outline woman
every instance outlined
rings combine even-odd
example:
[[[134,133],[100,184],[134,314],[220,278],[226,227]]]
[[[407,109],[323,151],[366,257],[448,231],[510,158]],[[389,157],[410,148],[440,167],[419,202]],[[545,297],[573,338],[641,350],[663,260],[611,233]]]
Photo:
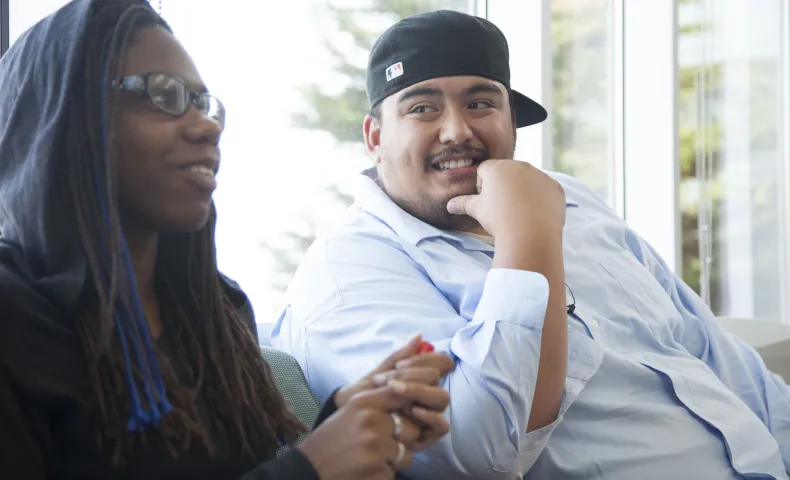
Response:
[[[359,384],[338,391],[324,404],[317,427],[303,443],[275,459],[280,444],[293,442],[304,428],[288,409],[254,340],[254,323],[245,294],[217,271],[214,238],[215,213],[211,197],[219,164],[218,142],[224,126],[224,106],[207,92],[192,61],[161,19],[143,0],[75,0],[25,33],[0,62],[0,394],[0,475],[4,478],[103,478],[386,479],[408,464],[411,452],[432,445],[448,431],[443,413],[449,398],[437,385],[453,364],[446,355],[418,354],[418,337],[389,358]],[[395,370],[395,362],[409,357],[409,368]]]

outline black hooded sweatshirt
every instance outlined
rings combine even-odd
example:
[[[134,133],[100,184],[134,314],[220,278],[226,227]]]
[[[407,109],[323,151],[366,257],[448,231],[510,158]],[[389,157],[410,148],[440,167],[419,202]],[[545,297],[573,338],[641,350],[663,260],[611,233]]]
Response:
[[[67,96],[79,90],[78,81],[83,66],[88,15],[96,0],[75,0],[26,32],[0,60],[0,478],[29,480],[48,479],[232,479],[257,480],[280,479],[319,479],[309,461],[296,449],[276,459],[276,451],[266,452],[271,460],[260,465],[232,450],[225,438],[213,438],[219,453],[211,458],[202,447],[197,447],[174,458],[153,447],[139,447],[121,468],[111,466],[112,448],[97,449],[98,414],[86,397],[88,369],[75,324],[74,309],[86,279],[87,270],[64,173]],[[235,283],[222,277],[227,292],[255,330],[252,312],[246,296]],[[335,410],[330,400],[321,411],[317,425]],[[212,407],[199,398],[203,411]]]

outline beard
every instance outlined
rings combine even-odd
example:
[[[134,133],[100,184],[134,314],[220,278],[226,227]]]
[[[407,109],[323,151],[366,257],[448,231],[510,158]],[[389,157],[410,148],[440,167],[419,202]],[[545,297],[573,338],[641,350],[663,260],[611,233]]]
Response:
[[[399,206],[418,219],[441,230],[456,231],[465,231],[474,229],[480,227],[479,222],[470,216],[450,214],[447,210],[447,205],[450,200],[456,196],[463,195],[472,195],[477,193],[476,187],[467,192],[456,195],[449,196],[445,199],[430,197],[423,197],[414,202],[410,205],[399,205]]]
[[[422,191],[410,192],[402,184],[400,190],[406,194],[396,195],[393,189],[388,188],[386,179],[392,178],[388,173],[398,168],[398,160],[383,160],[376,181],[382,190],[402,209],[414,217],[441,230],[452,231],[473,231],[481,228],[479,222],[470,216],[450,214],[447,210],[447,204],[453,198],[464,195],[474,195],[478,194],[476,179],[476,175],[470,179],[465,179],[451,183],[448,188],[441,192]],[[427,155],[425,159],[425,171],[427,175],[438,173],[432,166],[446,157],[464,157],[474,159],[477,166],[481,163],[491,158],[489,148],[474,148],[468,145],[457,145],[445,148],[438,152]],[[504,158],[513,158],[515,150],[515,130],[512,142],[507,148],[508,155]]]
[[[463,195],[473,195],[478,193],[476,185],[476,177],[451,183],[449,190],[441,193],[419,192],[415,195],[398,196],[393,194],[386,186],[386,182],[382,181],[381,176],[375,180],[378,184],[399,207],[416,218],[426,223],[442,230],[456,230],[463,231],[479,227],[479,223],[471,217],[450,214],[447,210],[447,204],[452,198]],[[488,149],[477,149],[469,147],[458,146],[447,148],[435,154],[428,155],[425,160],[425,168],[429,175],[436,170],[431,166],[445,158],[455,156],[462,156],[475,159],[475,165],[479,165],[490,157]]]

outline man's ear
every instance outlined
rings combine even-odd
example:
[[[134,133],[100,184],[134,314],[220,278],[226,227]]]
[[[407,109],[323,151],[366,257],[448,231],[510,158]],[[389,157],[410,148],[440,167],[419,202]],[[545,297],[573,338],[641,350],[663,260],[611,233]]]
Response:
[[[513,131],[514,141],[517,137],[517,121],[516,112],[514,107],[511,103],[511,109],[510,107],[511,115],[511,120]]]
[[[515,115],[512,123],[513,125],[513,131],[514,147],[514,149],[517,142],[517,126],[515,117]]]
[[[363,124],[363,133],[366,149],[369,155],[373,158],[375,163],[378,164],[381,162],[379,153],[381,129],[380,121],[369,114],[367,114],[364,119]]]

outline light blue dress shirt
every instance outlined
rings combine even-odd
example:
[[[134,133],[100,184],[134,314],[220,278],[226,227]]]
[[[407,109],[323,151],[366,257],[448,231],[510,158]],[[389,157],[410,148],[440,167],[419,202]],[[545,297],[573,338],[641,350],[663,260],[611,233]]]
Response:
[[[337,387],[357,380],[418,331],[439,350],[453,354],[457,365],[443,383],[452,399],[447,413],[452,431],[434,447],[415,456],[414,464],[406,473],[415,480],[464,478],[485,479],[549,478],[590,479],[711,479],[744,478],[787,479],[786,466],[790,464],[790,388],[766,368],[755,350],[723,329],[705,304],[664,263],[645,241],[633,232],[588,188],[568,176],[552,174],[565,188],[567,204],[564,244],[565,278],[576,299],[576,313],[569,318],[568,363],[564,397],[557,421],[541,429],[526,433],[538,368],[542,328],[548,295],[548,282],[535,272],[491,268],[494,248],[474,237],[439,230],[420,221],[398,208],[371,179],[361,175],[349,217],[314,244],[303,260],[286,295],[286,306],[272,331],[272,346],[291,352],[301,364],[309,382],[321,400]]]

